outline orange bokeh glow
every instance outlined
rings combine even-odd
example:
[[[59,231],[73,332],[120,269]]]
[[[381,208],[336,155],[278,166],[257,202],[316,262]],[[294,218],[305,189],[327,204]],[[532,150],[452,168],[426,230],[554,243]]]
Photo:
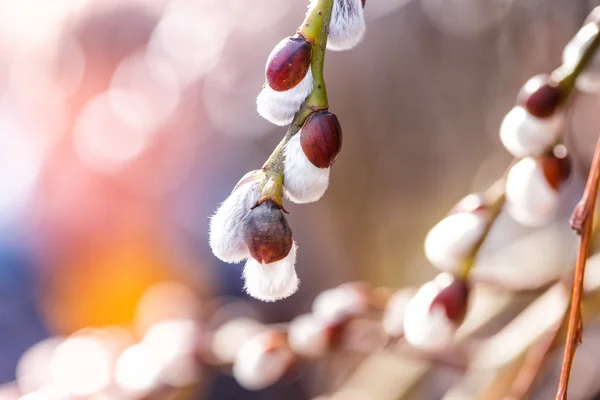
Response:
[[[138,232],[120,235],[110,240],[97,241],[90,244],[89,248],[81,248],[66,254],[59,269],[60,278],[55,281],[44,302],[51,320],[58,332],[69,333],[85,327],[97,327],[107,325],[120,325],[131,326],[139,300],[146,289],[157,282],[174,278],[173,268],[174,258],[165,247],[155,239],[146,234]]]

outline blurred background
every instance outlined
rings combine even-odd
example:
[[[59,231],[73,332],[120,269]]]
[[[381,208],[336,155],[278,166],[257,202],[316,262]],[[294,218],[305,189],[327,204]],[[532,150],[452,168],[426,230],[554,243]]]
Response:
[[[282,322],[308,310],[316,293],[350,279],[388,286],[417,285],[436,273],[424,260],[422,242],[427,231],[461,196],[482,189],[500,175],[510,161],[497,136],[499,122],[514,103],[518,89],[531,76],[559,66],[561,51],[598,1],[570,0],[368,0],[366,8],[368,31],[364,42],[353,51],[327,54],[326,75],[331,108],[340,119],[344,132],[344,149],[332,173],[332,185],[322,202],[306,206],[287,204],[290,223],[300,250],[297,268],[302,284],[297,295],[271,305],[250,300],[242,293],[241,265],[225,265],[212,256],[207,243],[208,218],[244,173],[261,166],[285,132],[261,119],[255,111],[255,98],[263,84],[265,59],[279,39],[293,34],[305,15],[306,2],[283,0],[0,0],[0,384],[0,400],[112,399],[310,399],[329,384],[315,378],[316,372],[339,367],[329,365],[304,368],[282,383],[260,393],[244,392],[223,369],[200,369],[193,355],[203,346],[204,334],[235,318],[246,317],[266,323]],[[564,222],[581,191],[598,132],[600,99],[582,94],[574,101],[565,140],[576,162],[576,172],[564,194],[564,208],[558,223],[534,233],[503,216],[488,243],[477,272],[482,279],[497,280],[517,288],[537,287],[556,278],[572,261],[577,243]],[[588,372],[576,398],[591,398],[599,390],[600,364],[594,361],[583,369]],[[600,359],[600,346],[590,346],[588,358]],[[440,399],[440,389],[413,398]],[[436,380],[441,388],[450,386],[448,376]]]

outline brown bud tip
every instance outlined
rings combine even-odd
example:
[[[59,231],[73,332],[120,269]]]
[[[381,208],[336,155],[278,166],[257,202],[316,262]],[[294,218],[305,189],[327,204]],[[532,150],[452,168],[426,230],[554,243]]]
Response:
[[[311,64],[312,48],[310,44],[304,39],[300,37],[290,37],[281,41],[274,49],[267,63],[266,72],[266,79],[270,87],[276,91],[285,91],[293,88],[300,83],[306,75]]]
[[[431,303],[430,309],[441,306],[444,310],[448,318],[454,323],[459,324],[464,320],[467,310],[470,292],[470,284],[468,280],[448,274],[444,274],[442,279],[436,279],[436,283],[440,284],[440,291]]]
[[[483,193],[474,193],[468,195],[462,199],[449,211],[448,215],[459,213],[468,213],[483,212],[488,209],[488,205],[484,196]]]
[[[560,105],[564,98],[564,93],[558,84],[551,79],[547,74],[540,74],[529,79],[521,89],[517,99],[517,103],[525,108],[532,115],[539,118],[546,118],[552,115]]]
[[[265,347],[264,349],[265,353],[271,353],[277,351],[283,347],[287,346],[287,338],[285,333],[280,331],[273,330],[270,335],[266,338],[264,343]]]
[[[334,114],[327,111],[320,111],[314,113],[309,116],[301,130],[300,144],[304,153],[312,164],[319,168],[328,168],[335,162],[340,152],[342,144],[342,130],[338,119]]]
[[[362,5],[364,9],[366,2],[366,0],[362,0]]]
[[[293,246],[292,232],[289,226],[282,210],[271,200],[267,200],[253,209],[246,220],[244,233],[245,241],[253,258],[262,263],[270,263],[281,260],[287,256]]]
[[[555,148],[554,152],[542,156],[541,161],[545,178],[554,190],[558,190],[561,185],[568,180],[571,173],[571,162],[570,158],[566,152],[566,148],[560,145]]]

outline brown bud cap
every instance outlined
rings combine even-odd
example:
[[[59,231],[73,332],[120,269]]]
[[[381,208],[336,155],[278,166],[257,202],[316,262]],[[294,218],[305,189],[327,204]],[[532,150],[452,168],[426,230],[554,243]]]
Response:
[[[557,109],[563,101],[565,94],[557,82],[553,81],[549,75],[545,74],[541,74],[533,77],[527,81],[520,91],[517,99],[517,103],[525,108],[532,115],[539,118],[546,118],[551,116]]]
[[[436,283],[444,286],[440,288],[440,291],[431,303],[430,309],[440,306],[443,308],[448,318],[454,323],[459,324],[463,322],[467,310],[470,292],[470,285],[469,281],[456,276],[451,276],[450,279],[436,279]]]
[[[364,9],[366,2],[366,0],[362,0],[362,5]]]
[[[311,66],[312,50],[311,44],[303,38],[299,37],[290,37],[281,41],[274,49],[267,63],[266,72],[266,78],[267,82],[272,89],[276,91],[285,91],[293,88],[303,80]]]
[[[267,264],[278,261],[286,257],[290,251],[293,245],[292,232],[289,226],[282,210],[271,200],[267,200],[254,208],[248,216],[245,225],[244,237],[249,249],[251,256],[259,262]]]
[[[271,353],[288,345],[287,340],[287,336],[285,332],[280,331],[276,330],[269,331],[270,335],[265,339],[265,353]]]
[[[563,183],[567,181],[571,173],[571,161],[563,145],[559,145],[557,148],[561,147],[562,149],[542,156],[540,162],[541,162],[545,178],[554,190],[558,190]]]
[[[338,119],[334,114],[327,111],[319,111],[310,115],[304,124],[301,131],[300,143],[304,153],[312,164],[319,168],[328,168],[335,162],[340,152],[342,144],[342,130]]]

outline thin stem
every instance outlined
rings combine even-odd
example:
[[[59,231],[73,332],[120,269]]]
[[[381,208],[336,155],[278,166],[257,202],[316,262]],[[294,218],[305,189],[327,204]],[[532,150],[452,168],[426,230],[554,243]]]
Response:
[[[328,108],[328,101],[326,87],[323,73],[327,41],[334,0],[319,0],[317,4],[309,11],[302,25],[298,30],[298,34],[303,37],[311,43],[313,47],[312,51],[311,70],[313,77],[313,89],[295,115],[293,120],[285,136],[275,149],[262,168],[267,174],[276,173],[282,174],[284,165],[284,148],[288,141],[299,131],[310,114],[316,111]]]
[[[586,264],[589,253],[590,242],[592,237],[592,230],[595,206],[600,180],[600,138],[599,136],[590,172],[583,195],[572,215],[570,223],[573,229],[581,236],[578,251],[570,306],[567,338],[556,400],[566,400],[571,370],[577,347],[581,344],[583,327],[582,318],[582,308],[583,286]],[[561,80],[561,85],[565,88],[571,90],[575,87],[576,79],[592,59],[600,46],[600,29],[596,26],[595,34],[590,44],[585,50],[580,60],[570,73]]]
[[[599,136],[590,171],[582,197],[576,206],[570,220],[571,228],[578,234],[583,236],[585,229],[585,225],[589,220],[593,219],[593,213],[595,206],[595,200],[597,196],[598,188],[598,182],[600,178],[600,154],[600,138]]]
[[[325,58],[329,27],[334,0],[321,0],[309,13],[298,33],[308,39],[313,43],[311,67],[313,78],[313,89],[296,115],[291,125],[301,128],[304,122],[309,115],[316,110],[328,108],[328,100],[323,70]]]
[[[559,84],[563,89],[567,95],[573,91],[577,78],[593,58],[600,44],[600,29],[597,28],[594,36],[588,47],[584,51],[579,61],[571,70],[566,72],[559,68],[554,74],[563,75],[559,80]]]
[[[582,198],[577,205],[571,218],[571,224],[573,228],[580,236],[571,300],[569,316],[567,339],[562,366],[559,386],[556,398],[558,400],[566,400],[570,375],[575,353],[582,340],[582,310],[583,288],[586,264],[589,254],[595,206],[600,182],[600,138],[599,136],[590,172]]]
[[[489,204],[488,210],[489,214],[488,222],[482,235],[471,251],[470,255],[466,259],[462,268],[462,272],[461,274],[464,279],[468,278],[473,267],[474,267],[476,258],[482,246],[489,234],[494,223],[497,219],[505,203],[505,179],[501,179],[496,182],[483,194],[487,204]]]

